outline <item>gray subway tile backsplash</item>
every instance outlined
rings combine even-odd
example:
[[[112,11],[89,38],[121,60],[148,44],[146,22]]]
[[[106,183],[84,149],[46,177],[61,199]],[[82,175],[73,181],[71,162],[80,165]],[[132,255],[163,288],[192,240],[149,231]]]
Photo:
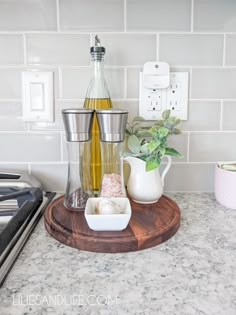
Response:
[[[38,162],[57,161],[61,160],[60,133],[27,133],[23,132],[21,133],[0,133],[1,160],[1,162]]]
[[[236,135],[235,117],[236,113],[236,2],[231,0],[165,0],[110,0],[85,1],[79,0],[13,0],[0,2],[0,144],[1,148],[0,161],[0,168],[23,168],[30,171],[42,181],[46,189],[64,191],[66,179],[66,150],[61,112],[65,108],[81,108],[91,76],[90,46],[94,43],[94,37],[97,33],[106,49],[105,60],[105,73],[114,107],[129,109],[129,120],[139,114],[139,74],[145,62],[158,60],[169,62],[172,71],[183,72],[188,71],[190,76],[188,115],[188,120],[182,123],[182,135],[170,138],[170,145],[177,148],[184,156],[182,160],[176,158],[165,180],[165,190],[206,191],[213,191],[214,168],[215,162],[219,160],[235,159],[236,151],[233,145]],[[23,122],[22,114],[21,72],[27,70],[54,71],[55,122]]]
[[[25,0],[6,0],[4,1],[0,1],[0,31],[53,31],[57,30],[57,19],[56,4],[56,0],[37,0],[33,1]]]
[[[60,12],[60,27],[63,31],[74,30],[85,31],[89,31],[94,32],[95,28],[97,32],[106,31],[124,31],[124,4],[123,0],[114,0],[110,1],[104,0],[85,0],[59,0]]]
[[[23,44],[23,37],[22,35],[12,34],[3,34],[1,35],[0,36],[0,48],[1,46],[0,53],[0,65],[9,65],[22,64],[24,63]]]
[[[83,67],[79,68],[62,68],[62,83],[63,81],[62,87],[63,99],[85,99],[86,93],[92,73],[91,68],[87,67]],[[111,97],[111,98],[116,99],[124,98],[124,69],[112,68],[105,68],[105,75]]]
[[[192,74],[192,90],[191,97],[195,99],[232,99],[236,98],[236,90],[235,86],[236,78],[236,69],[232,68],[233,69],[223,68],[211,68],[207,69],[193,69]]]
[[[160,49],[159,55],[161,60],[166,60],[170,65],[199,66],[206,65],[211,66],[222,65],[223,59],[223,35],[187,34],[162,34],[159,41]]]
[[[27,63],[35,65],[52,65],[56,64],[63,65],[89,65],[90,61],[89,53],[89,42],[90,38],[88,34],[26,34],[27,58]]]
[[[190,101],[188,105],[188,118],[187,120],[182,122],[181,127],[182,130],[191,131],[199,131],[203,130],[208,131],[216,131],[220,130],[221,108],[221,102],[219,101]]]
[[[236,32],[236,20],[235,16],[236,8],[236,2],[233,0],[198,0],[194,2],[194,14],[193,18],[194,24],[194,31],[218,32]]]
[[[131,68],[127,69],[127,98],[138,98],[139,96],[139,74],[142,70],[141,66],[140,68]]]
[[[122,108],[127,109],[129,113],[128,118],[130,122],[135,116],[138,116],[138,101],[134,100],[114,100],[113,103],[113,107],[118,108]]]
[[[190,161],[195,162],[214,162],[226,160],[235,160],[236,152],[236,146],[234,145],[236,137],[236,133],[234,132],[221,133],[221,132],[216,133],[210,132],[209,133],[205,132],[198,132],[190,134]]]
[[[182,156],[182,158],[172,157],[172,160],[175,162],[181,162],[179,163],[186,162],[187,160],[188,142],[188,135],[187,133],[183,133],[179,135],[178,136],[174,135],[169,138],[168,143],[169,147],[172,147],[176,149]]]
[[[223,130],[232,131],[236,131],[236,118],[235,120],[236,114],[236,100],[232,101],[224,101],[223,104],[223,111],[222,124],[222,128]]]
[[[0,131],[23,131],[27,129],[27,125],[22,119],[22,103],[18,101],[0,101]]]
[[[105,34],[101,35],[101,39],[102,43],[106,48],[105,64],[111,66],[141,66],[148,60],[156,60],[156,54],[157,48],[156,35],[152,34],[131,34],[126,33],[122,34]]]
[[[236,66],[236,35],[232,35],[228,34],[230,35],[226,35],[226,49],[225,64],[231,66]]]
[[[171,168],[165,179],[165,191],[205,191],[209,192],[214,190],[214,172],[215,164],[191,164],[181,163],[179,164],[174,164]]]
[[[190,31],[191,27],[191,0],[164,0],[166,1],[158,0],[127,0],[127,31],[132,31]]]
[[[0,68],[0,99],[20,99],[21,97],[21,70],[17,68]]]
[[[91,70],[89,67],[73,68],[69,67],[71,68],[62,68],[61,73],[62,71],[62,94],[64,99],[80,99],[85,97],[91,74]]]

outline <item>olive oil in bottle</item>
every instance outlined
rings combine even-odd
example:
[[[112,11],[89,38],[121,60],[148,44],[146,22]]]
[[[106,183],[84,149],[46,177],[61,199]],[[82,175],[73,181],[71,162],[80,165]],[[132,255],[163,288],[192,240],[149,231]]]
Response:
[[[105,48],[101,46],[100,41],[97,35],[95,37],[95,46],[90,47],[91,58],[93,66],[93,75],[90,81],[85,100],[84,104],[84,108],[91,109],[104,109],[111,108],[112,104],[109,93],[104,74],[104,60]],[[91,163],[91,177],[92,187],[95,194],[99,192],[101,177],[101,159],[100,144],[99,131],[97,118],[95,113],[92,128],[91,153],[90,165]]]

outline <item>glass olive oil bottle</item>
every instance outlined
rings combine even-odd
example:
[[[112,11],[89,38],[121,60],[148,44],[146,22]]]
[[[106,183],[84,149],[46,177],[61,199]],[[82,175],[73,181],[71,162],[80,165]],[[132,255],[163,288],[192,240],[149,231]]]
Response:
[[[105,48],[101,46],[100,40],[96,34],[95,39],[95,45],[90,48],[90,51],[93,68],[93,75],[90,81],[86,95],[84,104],[84,108],[91,109],[102,109],[111,108],[112,104],[110,96],[104,74],[104,62]],[[99,131],[97,119],[96,114],[95,115],[92,127],[91,153],[91,177],[92,187],[95,194],[99,192],[101,177],[101,159],[100,144]]]

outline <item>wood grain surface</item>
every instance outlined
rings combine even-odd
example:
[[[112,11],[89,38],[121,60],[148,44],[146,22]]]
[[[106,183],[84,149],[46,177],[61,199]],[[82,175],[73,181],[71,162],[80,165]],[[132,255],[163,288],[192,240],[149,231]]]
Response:
[[[127,252],[145,249],[155,246],[171,238],[177,231],[180,225],[180,210],[177,204],[171,199],[163,195],[158,202],[146,205],[136,203],[130,200],[132,211],[131,219],[126,229],[122,231],[98,232],[91,230],[88,226],[83,212],[78,212],[67,210],[63,205],[64,196],[57,199],[46,208],[44,216],[44,220],[46,229],[50,235],[62,243],[83,250],[95,252],[112,253]]]

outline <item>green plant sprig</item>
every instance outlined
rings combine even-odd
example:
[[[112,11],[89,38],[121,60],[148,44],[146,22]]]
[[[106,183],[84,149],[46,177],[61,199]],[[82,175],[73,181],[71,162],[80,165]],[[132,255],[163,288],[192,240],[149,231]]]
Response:
[[[176,150],[168,146],[167,140],[170,135],[176,135],[181,133],[180,129],[177,128],[177,125],[182,121],[176,117],[170,116],[170,110],[167,110],[162,113],[162,119],[155,121],[151,127],[149,122],[139,116],[135,117],[132,122],[127,124],[126,133],[128,140],[128,147],[131,152],[126,152],[125,156],[134,156],[141,159],[146,162],[146,171],[150,171],[156,168],[158,168],[161,162],[161,158],[166,155],[179,157],[183,156]]]

